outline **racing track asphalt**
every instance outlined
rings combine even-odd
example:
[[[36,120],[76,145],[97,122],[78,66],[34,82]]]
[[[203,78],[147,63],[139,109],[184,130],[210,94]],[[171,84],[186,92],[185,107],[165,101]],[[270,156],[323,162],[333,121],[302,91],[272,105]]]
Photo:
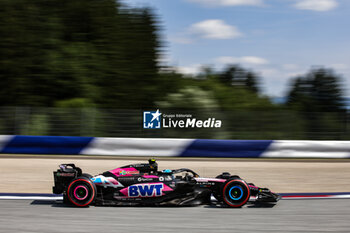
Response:
[[[166,207],[98,207],[80,208],[68,207],[59,202],[51,201],[11,200],[0,200],[0,233],[25,232],[51,232],[55,233],[78,232],[133,232],[189,232],[193,233],[200,232],[275,232],[350,232],[350,199],[337,200],[333,199],[325,200],[282,200],[272,208],[262,207],[258,208],[246,207],[238,209],[222,208],[209,206],[172,208]]]

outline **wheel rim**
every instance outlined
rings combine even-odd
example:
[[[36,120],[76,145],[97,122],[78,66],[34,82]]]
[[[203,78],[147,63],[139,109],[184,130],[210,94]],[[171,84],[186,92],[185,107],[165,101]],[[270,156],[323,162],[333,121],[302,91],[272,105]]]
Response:
[[[80,185],[76,187],[73,192],[74,196],[77,200],[83,200],[87,197],[89,192],[88,193],[88,189],[85,186],[81,185]]]
[[[231,187],[229,191],[229,195],[231,199],[236,201],[241,199],[243,195],[243,191],[241,187],[239,186],[234,186],[232,187]]]

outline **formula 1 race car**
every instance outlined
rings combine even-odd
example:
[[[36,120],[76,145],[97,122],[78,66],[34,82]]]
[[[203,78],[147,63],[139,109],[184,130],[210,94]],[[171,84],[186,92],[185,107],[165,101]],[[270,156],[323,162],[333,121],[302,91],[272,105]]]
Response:
[[[240,207],[244,205],[255,196],[255,203],[276,203],[281,197],[277,194],[272,192],[266,188],[260,188],[251,183],[247,183],[238,176],[233,176],[225,172],[215,178],[203,178],[193,171],[186,168],[158,171],[158,165],[154,159],[150,159],[149,163],[133,164],[114,169],[95,176],[83,173],[81,169],[73,164],[60,164],[58,170],[54,172],[54,180],[53,193],[58,194],[63,194],[63,199],[65,203],[69,203],[79,207],[83,207],[91,205],[102,206],[126,205],[157,206],[191,206],[216,203],[223,206],[234,207]]]

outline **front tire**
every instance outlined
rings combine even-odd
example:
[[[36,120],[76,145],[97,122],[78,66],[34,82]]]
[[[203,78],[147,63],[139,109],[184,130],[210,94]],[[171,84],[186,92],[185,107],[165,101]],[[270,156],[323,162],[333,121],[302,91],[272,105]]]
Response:
[[[66,195],[67,195],[69,202],[76,206],[81,207],[86,207],[90,205],[94,200],[96,195],[96,188],[94,184],[88,179],[84,177],[79,177],[73,180],[72,180],[67,189]]]
[[[249,199],[250,195],[250,189],[246,182],[240,179],[232,179],[227,181],[226,181],[222,190],[222,196],[224,203],[231,207],[240,207],[247,203]]]

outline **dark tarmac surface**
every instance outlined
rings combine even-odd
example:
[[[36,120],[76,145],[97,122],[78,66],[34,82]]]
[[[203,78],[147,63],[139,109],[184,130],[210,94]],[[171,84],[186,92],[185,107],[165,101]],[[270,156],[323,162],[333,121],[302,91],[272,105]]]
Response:
[[[178,208],[172,207],[98,207],[80,208],[68,207],[57,201],[9,200],[0,200],[0,232],[8,233],[17,232],[55,232],[59,233],[74,232],[179,232],[282,232],[350,232],[350,199],[338,199],[314,200],[281,200],[274,208],[262,207],[246,207],[237,209],[214,207],[215,206],[183,207]]]

